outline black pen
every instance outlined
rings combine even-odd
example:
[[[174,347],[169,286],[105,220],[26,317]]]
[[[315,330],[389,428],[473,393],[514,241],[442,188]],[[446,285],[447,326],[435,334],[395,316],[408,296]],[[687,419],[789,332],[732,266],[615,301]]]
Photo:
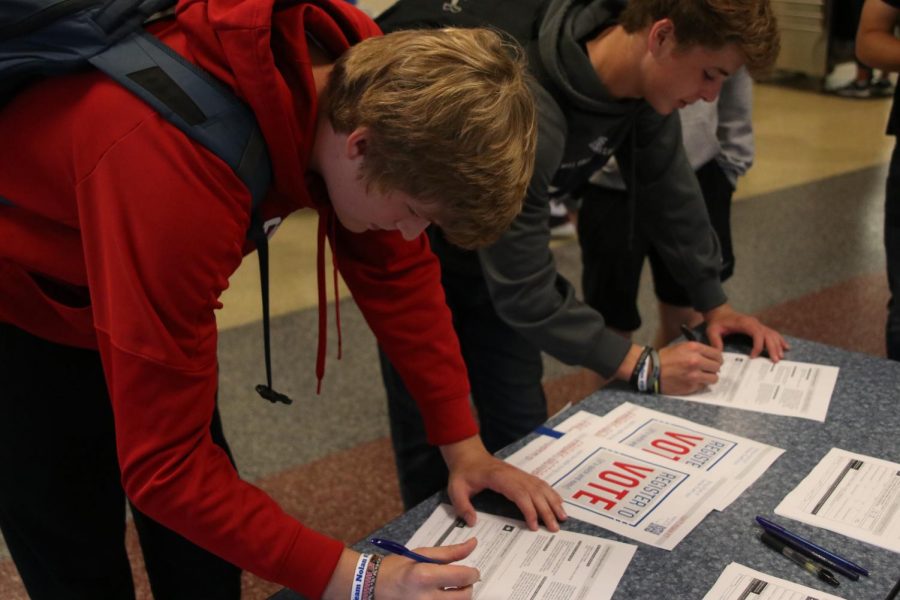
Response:
[[[768,532],[763,532],[759,539],[767,546],[788,558],[807,571],[817,576],[818,578],[832,586],[839,586],[839,582],[831,572],[817,565],[812,561],[803,555],[797,552],[772,535]]]
[[[791,538],[780,533],[777,530],[765,528],[766,532],[797,552],[818,563],[831,572],[840,574],[853,581],[859,581],[860,574],[831,561],[827,558],[816,553],[794,542]]]
[[[839,555],[824,548],[808,540],[761,516],[757,516],[756,521],[767,531],[774,532],[791,540],[793,544],[801,546],[816,554],[859,574],[869,576],[868,570]]]
[[[900,580],[898,580],[892,589],[889,593],[885,600],[895,600],[900,592]]]
[[[694,342],[699,342],[700,340],[694,331],[689,327],[683,323],[680,325],[680,329],[685,338],[689,341]]]

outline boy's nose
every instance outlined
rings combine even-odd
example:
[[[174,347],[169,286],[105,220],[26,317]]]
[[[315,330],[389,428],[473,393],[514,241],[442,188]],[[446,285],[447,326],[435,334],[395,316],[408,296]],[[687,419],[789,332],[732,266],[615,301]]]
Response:
[[[429,221],[420,217],[410,217],[396,222],[396,226],[405,240],[412,240],[418,237],[425,229],[429,225]]]

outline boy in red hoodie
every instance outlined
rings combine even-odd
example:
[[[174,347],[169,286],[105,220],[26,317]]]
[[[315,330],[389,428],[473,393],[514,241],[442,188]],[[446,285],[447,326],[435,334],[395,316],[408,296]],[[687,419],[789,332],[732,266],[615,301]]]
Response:
[[[313,598],[347,598],[357,566],[373,574],[380,559],[367,559],[286,515],[266,494],[239,478],[229,456],[215,407],[218,298],[245,254],[250,202],[247,189],[225,163],[101,73],[91,72],[45,80],[16,95],[0,114],[0,297],[0,528],[32,598],[132,598],[133,591],[123,544],[125,495],[132,504],[154,593],[158,598],[239,597],[239,567]],[[338,267],[379,341],[420,402],[431,442],[440,447],[451,471],[450,496],[463,518],[475,520],[469,496],[489,487],[515,500],[532,528],[541,520],[552,530],[564,515],[559,496],[544,483],[494,458],[484,449],[468,404],[468,382],[440,285],[438,265],[422,232],[428,222],[438,222],[452,241],[469,248],[494,240],[517,214],[535,160],[535,115],[523,64],[502,38],[486,30],[407,32],[379,38],[375,24],[343,1],[302,0],[274,8],[271,0],[185,0],[173,16],[151,24],[151,32],[234,90],[255,112],[272,161],[273,183],[260,211],[269,226],[302,207],[319,211],[319,253],[327,235]],[[474,568],[423,564],[389,556],[378,570],[378,599],[410,598],[457,586],[454,597],[467,597],[478,575]],[[425,551],[447,561],[459,560],[475,547],[470,543]]]

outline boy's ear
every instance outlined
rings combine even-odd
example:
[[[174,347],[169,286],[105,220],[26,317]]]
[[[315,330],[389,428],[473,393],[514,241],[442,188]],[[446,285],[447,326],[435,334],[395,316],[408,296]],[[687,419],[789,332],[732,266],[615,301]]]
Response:
[[[352,159],[362,158],[366,152],[368,138],[370,133],[368,128],[361,125],[348,134],[346,141],[345,150],[347,158]]]
[[[666,47],[673,48],[677,45],[675,35],[675,29],[674,24],[671,19],[666,18],[654,22],[650,27],[648,38],[648,49],[653,56],[659,56]]]

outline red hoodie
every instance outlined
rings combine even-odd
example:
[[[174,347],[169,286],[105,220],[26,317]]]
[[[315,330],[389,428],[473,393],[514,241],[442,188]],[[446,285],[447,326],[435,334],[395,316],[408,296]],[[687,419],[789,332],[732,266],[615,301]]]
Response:
[[[92,72],[47,80],[20,93],[0,113],[0,195],[15,206],[0,205],[0,319],[55,342],[100,350],[113,407],[123,484],[130,499],[146,514],[234,564],[311,597],[320,597],[342,550],[342,544],[302,526],[263,492],[242,480],[208,434],[217,385],[215,309],[221,306],[218,299],[245,254],[250,198],[244,186],[224,163],[105,76]],[[396,231],[353,234],[334,223],[322,180],[306,171],[316,123],[317,102],[306,45],[307,32],[336,56],[360,39],[379,34],[374,22],[341,0],[286,1],[274,12],[272,0],[190,0],[179,3],[177,17],[154,24],[152,31],[168,44],[230,86],[254,109],[267,142],[274,172],[274,184],[262,207],[265,218],[282,217],[299,208],[315,208],[334,235],[337,263],[369,325],[421,404],[432,444],[456,442],[478,432],[468,405],[468,383],[439,280],[439,268],[424,236],[406,243]]]

